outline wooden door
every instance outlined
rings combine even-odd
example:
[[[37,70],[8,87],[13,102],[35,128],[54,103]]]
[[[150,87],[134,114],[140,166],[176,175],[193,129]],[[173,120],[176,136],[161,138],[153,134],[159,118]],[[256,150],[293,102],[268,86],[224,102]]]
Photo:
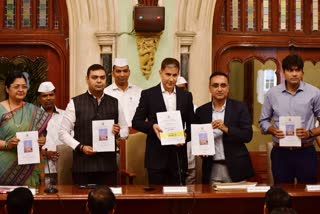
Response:
[[[13,69],[18,69],[29,74],[30,86],[27,97],[30,101],[34,101],[37,87],[43,81],[47,80],[53,82],[56,88],[56,103],[59,108],[65,108],[69,100],[69,61],[68,38],[68,17],[66,3],[65,1],[48,0],[44,1],[32,0],[29,1],[17,0],[15,1],[0,1],[0,28],[1,32],[0,37],[0,81],[5,78],[5,73]]]

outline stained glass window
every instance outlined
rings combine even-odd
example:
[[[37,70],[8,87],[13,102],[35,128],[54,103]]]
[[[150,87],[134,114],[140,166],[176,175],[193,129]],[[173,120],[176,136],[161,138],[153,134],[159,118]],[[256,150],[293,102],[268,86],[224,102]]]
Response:
[[[232,0],[232,29],[239,29],[239,1],[237,0]]]
[[[254,30],[255,28],[255,18],[254,20],[255,14],[255,5],[253,0],[248,0],[247,3],[247,29],[250,30]]]
[[[22,1],[21,12],[21,20],[22,18],[21,26],[24,27],[31,27],[31,0],[24,0]]]
[[[283,30],[287,30],[287,0],[279,0],[280,2],[280,30],[285,31]]]
[[[48,11],[47,13],[48,5],[48,0],[38,0],[38,27],[39,27],[43,28],[48,27]]]
[[[265,30],[269,30],[270,28],[270,22],[269,18],[270,20],[269,5],[269,0],[263,0],[262,11],[262,21],[263,19],[262,25],[262,29]]]
[[[318,9],[319,5],[318,0],[313,0],[312,5],[313,3],[312,7],[312,11],[313,9],[312,14],[313,12],[312,21],[313,19],[312,24],[312,30],[314,31],[318,31],[319,29],[319,12],[318,14],[319,8]]]
[[[223,9],[221,10],[223,10],[221,18],[221,29],[220,27],[221,31],[225,31],[226,29],[226,7],[224,3],[223,5]]]
[[[300,31],[302,30],[302,5],[301,0],[296,0],[295,3],[295,13],[296,11],[295,18],[295,30]]]
[[[15,9],[15,0],[6,0],[5,7],[5,27],[8,28],[15,28],[15,14],[16,16]]]
[[[57,12],[58,8],[57,9],[58,5],[56,1],[58,0],[54,0],[53,4],[54,2],[53,8],[54,6],[54,29],[59,29],[59,21],[58,10]]]

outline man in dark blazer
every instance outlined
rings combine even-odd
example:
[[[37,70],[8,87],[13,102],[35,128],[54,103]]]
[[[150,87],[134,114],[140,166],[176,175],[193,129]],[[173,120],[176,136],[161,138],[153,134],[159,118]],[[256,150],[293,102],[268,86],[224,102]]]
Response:
[[[212,101],[197,108],[196,113],[196,122],[202,124],[211,123],[213,129],[215,141],[215,148],[216,154],[212,156],[203,157],[202,168],[202,183],[227,182],[236,182],[244,180],[254,175],[254,173],[249,154],[245,144],[251,141],[252,137],[252,129],[251,118],[245,104],[228,98],[229,90],[229,80],[227,74],[220,72],[214,72],[209,79],[209,89],[212,96]]]
[[[163,130],[158,125],[156,113],[161,112],[180,110],[183,125],[185,125],[187,141],[190,139],[190,125],[194,117],[192,98],[192,94],[175,86],[179,73],[179,62],[175,59],[171,58],[167,58],[162,61],[160,75],[161,83],[149,89],[142,91],[141,98],[132,122],[132,127],[135,129],[147,134],[145,158],[145,166],[148,171],[149,184],[172,185],[185,184],[185,181],[187,169],[187,155],[185,142],[181,142],[181,144],[176,145],[162,146],[160,140],[160,132]]]

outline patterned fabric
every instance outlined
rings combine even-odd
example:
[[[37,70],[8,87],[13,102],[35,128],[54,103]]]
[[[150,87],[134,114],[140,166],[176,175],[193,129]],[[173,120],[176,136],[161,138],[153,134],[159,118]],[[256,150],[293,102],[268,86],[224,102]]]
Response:
[[[8,141],[16,135],[16,132],[29,131],[38,131],[40,136],[45,130],[48,122],[51,116],[41,109],[29,103],[24,103],[23,106],[8,112],[4,106],[0,104],[0,140]],[[38,164],[18,165],[17,156],[17,150],[18,149],[14,148],[10,150],[0,150],[0,185],[22,185],[35,186],[40,184],[40,175],[44,169]]]

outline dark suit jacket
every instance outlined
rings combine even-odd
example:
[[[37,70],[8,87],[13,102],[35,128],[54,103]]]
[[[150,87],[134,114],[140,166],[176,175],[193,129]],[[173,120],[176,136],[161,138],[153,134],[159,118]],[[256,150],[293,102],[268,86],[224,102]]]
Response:
[[[156,169],[177,168],[177,153],[180,160],[180,166],[182,170],[187,170],[187,160],[186,145],[180,147],[174,146],[162,146],[153,129],[153,125],[158,123],[156,115],[157,112],[163,112],[167,111],[163,97],[160,84],[158,85],[142,91],[140,101],[132,121],[132,127],[147,134],[145,158],[145,168]],[[191,93],[176,87],[176,110],[180,110],[183,124],[186,124],[187,142],[190,137],[190,125],[194,118],[194,113]]]
[[[228,128],[228,134],[223,133],[223,143],[226,163],[231,179],[235,182],[243,180],[253,176],[254,173],[250,157],[247,149],[245,143],[251,141],[253,132],[252,129],[251,117],[245,104],[231,99],[227,99],[226,107],[225,112],[224,123]],[[207,123],[211,123],[212,119],[212,101],[197,108],[196,113],[196,123],[203,124]],[[207,157],[203,158],[202,169],[202,183],[209,183],[210,179],[212,165],[214,164],[212,155]]]

